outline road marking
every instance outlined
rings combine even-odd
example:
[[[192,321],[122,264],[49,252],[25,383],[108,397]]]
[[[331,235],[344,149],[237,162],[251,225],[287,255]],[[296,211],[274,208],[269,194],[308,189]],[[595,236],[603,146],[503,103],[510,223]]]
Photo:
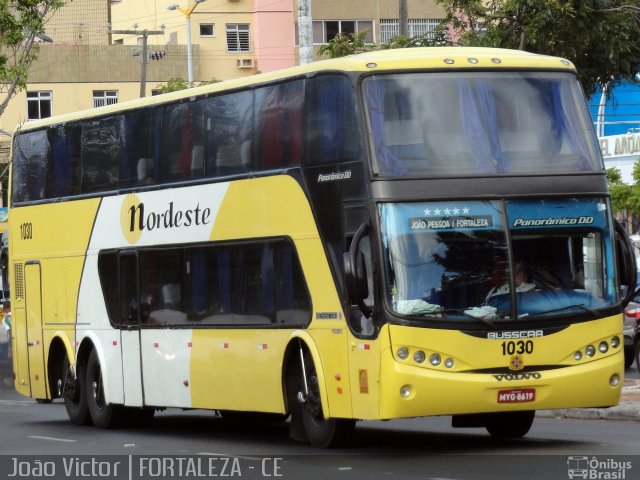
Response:
[[[227,453],[202,452],[199,452],[195,455],[203,455],[221,457],[225,457],[242,459],[256,461],[261,461],[266,457],[257,457],[247,456],[235,455]]]
[[[77,441],[78,440],[72,439],[67,439],[50,437],[42,436],[28,436],[28,438],[36,439],[45,440],[55,441],[72,443]]]
[[[341,471],[348,471],[352,470],[352,467],[339,467],[338,470]]]
[[[0,400],[0,405],[25,406],[34,404],[33,400]]]

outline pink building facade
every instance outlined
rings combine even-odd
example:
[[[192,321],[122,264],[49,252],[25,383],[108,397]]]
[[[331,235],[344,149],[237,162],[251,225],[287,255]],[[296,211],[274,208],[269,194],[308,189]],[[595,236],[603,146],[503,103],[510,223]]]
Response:
[[[295,39],[293,4],[292,0],[255,0],[254,5],[253,32],[254,57],[257,70],[261,72],[268,72],[297,65],[296,53],[294,49]]]

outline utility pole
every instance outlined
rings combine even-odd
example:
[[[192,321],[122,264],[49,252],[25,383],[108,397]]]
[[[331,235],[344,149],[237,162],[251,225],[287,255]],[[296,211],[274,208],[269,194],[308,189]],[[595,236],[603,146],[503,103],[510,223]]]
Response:
[[[399,0],[399,35],[408,36],[408,19],[407,0]]]
[[[298,0],[298,31],[299,59],[301,65],[311,63],[313,62],[313,36],[312,13],[312,0]]]
[[[140,55],[141,71],[140,94],[141,99],[146,96],[146,87],[147,65],[149,61],[148,54],[148,35],[161,35],[165,32],[161,30],[154,31],[144,30],[140,31],[138,30],[114,30],[109,33],[113,34],[132,35],[140,36],[141,34],[143,38],[142,51]]]

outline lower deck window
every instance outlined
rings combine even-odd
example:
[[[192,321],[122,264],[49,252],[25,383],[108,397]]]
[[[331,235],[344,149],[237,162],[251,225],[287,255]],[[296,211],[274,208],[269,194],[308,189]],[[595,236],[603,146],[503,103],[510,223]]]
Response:
[[[107,307],[112,323],[119,325],[181,325],[190,324],[213,325],[302,325],[308,323],[311,315],[311,303],[301,267],[293,244],[287,240],[278,239],[254,243],[201,245],[185,247],[148,248],[135,250],[101,252],[99,256],[99,272]]]

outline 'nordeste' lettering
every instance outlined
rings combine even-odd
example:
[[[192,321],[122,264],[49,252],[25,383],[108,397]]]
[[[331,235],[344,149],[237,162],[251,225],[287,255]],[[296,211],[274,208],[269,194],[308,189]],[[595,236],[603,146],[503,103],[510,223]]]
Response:
[[[129,209],[130,218],[129,231],[131,232],[135,231],[136,227],[141,231],[146,230],[151,231],[155,229],[167,229],[204,225],[210,223],[211,219],[211,211],[209,207],[201,208],[198,202],[194,208],[188,209],[176,209],[173,202],[169,202],[167,209],[161,212],[155,212],[153,211],[145,212],[145,203],[141,202],[136,205],[132,205]]]

